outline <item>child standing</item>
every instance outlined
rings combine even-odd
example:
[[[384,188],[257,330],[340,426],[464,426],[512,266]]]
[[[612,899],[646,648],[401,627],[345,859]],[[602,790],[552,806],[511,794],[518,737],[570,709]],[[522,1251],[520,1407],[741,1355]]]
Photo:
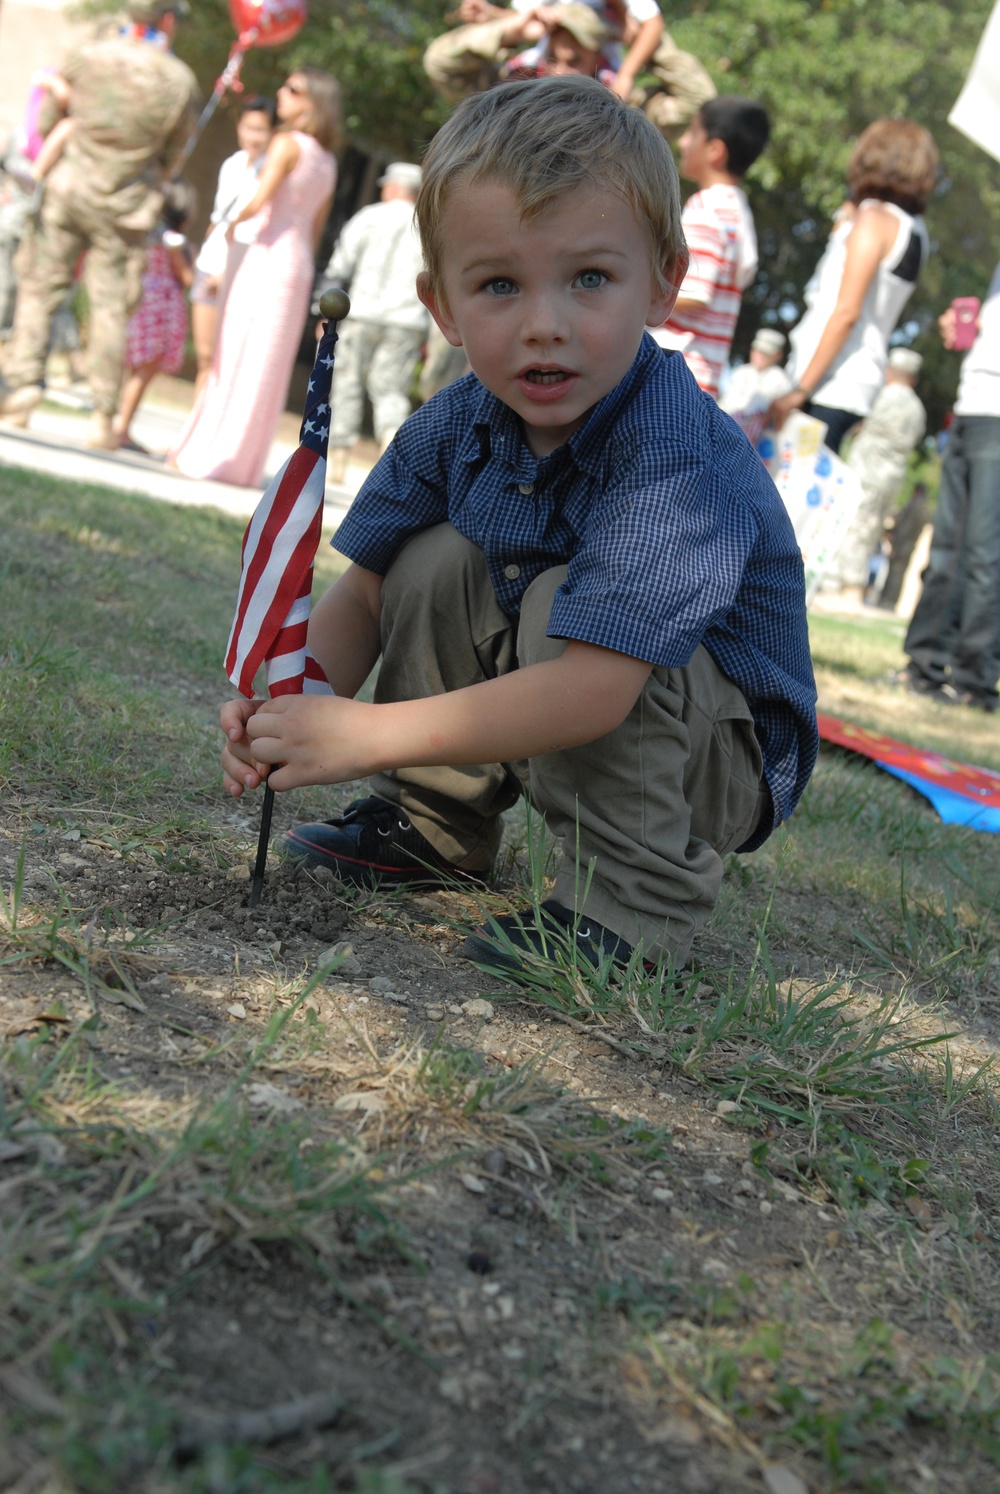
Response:
[[[752,342],[748,362],[735,369],[719,402],[720,408],[733,417],[745,432],[752,444],[758,445],[766,422],[767,413],[774,401],[791,389],[791,380],[781,365],[787,349],[787,340],[784,333],[774,328],[759,328]]]
[[[185,291],[193,282],[192,254],[184,230],[194,206],[194,191],[186,182],[172,181],[164,185],[161,221],[149,238],[140,304],[129,320],[126,349],[126,376],[115,428],[119,448],[142,452],[146,450],[130,436],[130,426],[146,390],[157,373],[177,374],[182,366],[188,327]]]
[[[512,914],[477,931],[466,950],[479,963],[519,965],[496,939],[497,925],[527,957],[543,943],[581,955],[682,960],[717,899],[726,853],[757,846],[791,813],[815,761],[817,738],[801,558],[781,499],[739,430],[698,389],[680,357],[662,355],[643,327],[666,320],[687,264],[671,150],[648,120],[593,80],[562,77],[510,84],[462,103],[428,149],[417,211],[426,264],[418,291],[451,345],[464,345],[473,371],[441,392],[404,424],[358,495],[335,543],[352,563],[313,610],[308,641],[337,695],[228,702],[222,709],[224,786],[235,797],[269,777],[275,790],[372,775],[372,793],[334,821],[293,829],[287,851],[351,884],[430,884],[488,875],[500,841],[500,815],[524,787],[563,847],[554,889],[536,926]],[[381,654],[375,705],[352,699]]]
[[[662,347],[680,350],[701,388],[717,398],[720,378],[729,355],[744,292],[756,275],[758,262],[757,243],[752,213],[740,182],[767,143],[771,127],[764,107],[740,96],[720,96],[702,105],[679,142],[681,173],[699,187],[685,205],[681,223],[692,261],[668,322],[652,334]]]

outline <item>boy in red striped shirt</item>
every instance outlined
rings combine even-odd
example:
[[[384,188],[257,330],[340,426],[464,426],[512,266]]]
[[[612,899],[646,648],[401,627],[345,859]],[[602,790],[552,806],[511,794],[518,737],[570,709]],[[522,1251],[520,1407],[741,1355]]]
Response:
[[[682,227],[692,259],[671,316],[653,335],[662,348],[680,350],[701,388],[717,399],[720,376],[727,361],[744,292],[757,272],[757,243],[752,215],[740,182],[764,148],[771,132],[768,115],[761,105],[740,96],[721,96],[704,103],[679,141],[680,173],[699,187],[683,208]]]

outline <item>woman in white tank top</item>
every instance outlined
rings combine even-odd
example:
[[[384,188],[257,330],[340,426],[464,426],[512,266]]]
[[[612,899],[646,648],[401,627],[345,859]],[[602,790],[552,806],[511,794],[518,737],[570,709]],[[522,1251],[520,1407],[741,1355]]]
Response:
[[[848,165],[849,201],[840,211],[826,249],[805,291],[806,312],[792,333],[788,371],[796,387],[772,406],[771,417],[779,425],[793,409],[800,408],[828,424],[826,444],[836,451],[848,430],[868,413],[883,382],[890,338],[928,254],[928,239],[921,215],[934,185],[938,156],[931,134],[912,121],[881,120],[864,130]]]

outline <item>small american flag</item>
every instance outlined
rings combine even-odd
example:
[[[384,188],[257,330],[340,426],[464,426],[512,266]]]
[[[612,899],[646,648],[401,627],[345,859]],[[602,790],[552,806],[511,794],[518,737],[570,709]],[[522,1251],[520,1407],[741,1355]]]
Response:
[[[299,444],[270,484],[247,527],[242,548],[242,570],[236,610],[224,664],[230,681],[246,698],[252,698],[254,680],[261,664],[265,664],[269,695],[333,692],[306,644],[314,561],[321,534],[330,415],[330,395],[337,323],[331,319],[326,323],[309,384]]]

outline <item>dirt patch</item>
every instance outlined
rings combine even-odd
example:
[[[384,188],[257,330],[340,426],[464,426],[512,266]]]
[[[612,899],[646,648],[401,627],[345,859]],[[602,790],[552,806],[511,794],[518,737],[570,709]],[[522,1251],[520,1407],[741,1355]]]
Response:
[[[848,1214],[783,1143],[780,1123],[728,1101],[677,1068],[638,1027],[576,1027],[490,981],[456,955],[478,905],[460,894],[348,898],[328,879],[271,863],[262,905],[248,909],[249,859],[215,870],[185,847],[121,845],[106,831],[50,824],[38,812],[0,835],[0,879],[12,888],[24,842],[20,943],[9,941],[0,986],[0,1026],[17,1057],[7,1102],[23,1103],[39,1061],[79,1033],[79,1054],[36,1117],[0,1155],[0,1216],[32,1215],[43,1237],[70,1241],[64,1190],[89,1188],[88,1219],[148,1178],[160,1181],[114,1220],[112,1246],[86,1256],[104,1287],[87,1339],[115,1420],[162,1421],[163,1434],[109,1452],[83,1412],[77,1440],[92,1453],[76,1484],[60,1483],[76,1441],[55,1425],[75,1394],[72,1372],[51,1368],[70,1299],[49,1322],[49,1343],[22,1344],[0,1386],[8,1420],[0,1488],[145,1488],[221,1488],[289,1487],[326,1469],[327,1487],[481,1494],[653,1490],[961,1489],[988,1488],[996,1468],[971,1440],[959,1449],[948,1433],[959,1407],[930,1366],[988,1355],[996,1342],[996,1184],[960,1126],[934,1139],[933,1172],[971,1168],[975,1199],[950,1213],[937,1194],[924,1213],[875,1201]],[[179,1424],[293,1403],[323,1392],[334,1401],[328,1425],[304,1427],[257,1455],[243,1483],[229,1461],[213,1483],[203,1454],[177,1458]],[[237,1127],[196,1157],[158,1151],[138,1138],[177,1134],[229,1095]],[[331,1145],[343,1171],[342,1194],[310,1216],[322,1179],[288,1182],[311,1148]],[[260,1187],[239,1159],[267,1141],[294,1160]],[[337,946],[342,963],[303,991]],[[33,1321],[29,1305],[13,1303],[14,1330]],[[100,1378],[78,1391],[87,1406],[103,1392]],[[142,1387],[140,1410],[131,1412],[123,1385]],[[871,1445],[878,1444],[877,1485],[869,1482]],[[927,1389],[904,1404],[902,1383]],[[268,1025],[293,1012],[273,1042]],[[823,1435],[844,1444],[832,1458]]]

